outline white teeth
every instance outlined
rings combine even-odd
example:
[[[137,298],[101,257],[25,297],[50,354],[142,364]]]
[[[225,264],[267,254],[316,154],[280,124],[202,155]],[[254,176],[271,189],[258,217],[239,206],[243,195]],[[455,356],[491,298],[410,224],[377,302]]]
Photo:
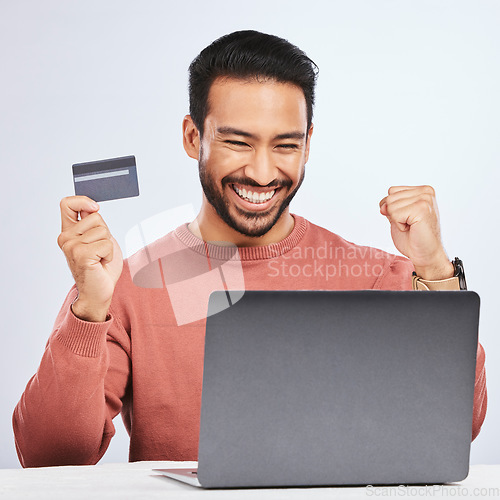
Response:
[[[233,188],[238,195],[244,199],[251,202],[256,204],[261,203],[267,201],[273,197],[275,190],[265,193],[262,192],[260,193],[250,191],[246,191],[246,189],[240,189],[233,185]]]

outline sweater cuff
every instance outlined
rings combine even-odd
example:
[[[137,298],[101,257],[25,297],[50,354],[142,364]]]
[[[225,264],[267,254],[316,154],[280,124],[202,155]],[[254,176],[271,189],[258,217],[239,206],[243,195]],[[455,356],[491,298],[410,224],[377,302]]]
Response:
[[[98,357],[104,348],[106,341],[106,335],[114,319],[109,313],[105,322],[90,322],[82,320],[75,316],[70,307],[64,320],[54,337],[75,354],[84,357]]]

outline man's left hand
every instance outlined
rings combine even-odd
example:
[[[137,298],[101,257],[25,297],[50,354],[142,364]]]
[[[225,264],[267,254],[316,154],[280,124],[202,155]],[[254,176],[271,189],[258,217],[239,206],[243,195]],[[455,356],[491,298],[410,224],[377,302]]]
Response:
[[[442,280],[452,277],[454,273],[453,265],[448,258],[441,241],[438,207],[436,201],[434,189],[430,186],[391,186],[388,191],[388,195],[380,201],[380,213],[387,217],[391,225],[391,235],[396,249],[411,260],[418,276],[426,280]]]

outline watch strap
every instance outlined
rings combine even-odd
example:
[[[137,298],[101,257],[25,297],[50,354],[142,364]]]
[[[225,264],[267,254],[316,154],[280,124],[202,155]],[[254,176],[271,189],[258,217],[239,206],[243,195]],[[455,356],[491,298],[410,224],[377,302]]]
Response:
[[[412,286],[413,290],[439,291],[454,290],[461,290],[459,280],[457,276],[442,280],[425,280],[421,278],[414,272],[412,278]]]

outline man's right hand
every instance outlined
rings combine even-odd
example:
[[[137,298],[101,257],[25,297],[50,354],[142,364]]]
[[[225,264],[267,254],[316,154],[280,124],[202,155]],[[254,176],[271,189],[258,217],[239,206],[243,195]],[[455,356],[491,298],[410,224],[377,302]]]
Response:
[[[93,200],[84,196],[70,196],[62,199],[60,204],[62,229],[57,241],[65,255],[79,293],[78,298],[72,305],[73,313],[82,320],[97,322],[105,321],[116,284],[121,274],[123,266],[123,259],[121,250],[98,211],[99,207]]]

